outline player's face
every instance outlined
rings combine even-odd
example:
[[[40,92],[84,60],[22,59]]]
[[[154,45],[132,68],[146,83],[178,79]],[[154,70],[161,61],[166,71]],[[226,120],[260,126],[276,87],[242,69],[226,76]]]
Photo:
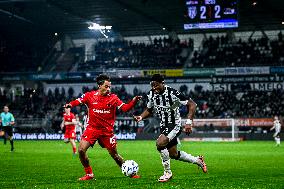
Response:
[[[102,95],[106,95],[110,93],[111,91],[111,82],[107,81],[105,81],[104,84],[100,85],[99,88],[100,92]]]
[[[6,105],[3,110],[5,110],[3,111],[7,113],[9,110],[9,109]]]
[[[163,92],[164,90],[164,83],[161,83],[154,81],[151,82],[151,87],[154,92],[154,93],[158,94]]]
[[[69,114],[71,109],[70,108],[66,108],[64,109],[65,113]]]

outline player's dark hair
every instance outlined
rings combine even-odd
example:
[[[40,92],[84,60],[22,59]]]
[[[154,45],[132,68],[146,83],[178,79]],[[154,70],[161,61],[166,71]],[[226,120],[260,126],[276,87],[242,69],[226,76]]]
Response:
[[[70,108],[71,110],[71,105],[64,105],[63,108]]]
[[[151,79],[151,81],[155,81],[160,83],[164,82],[164,77],[162,75],[158,74],[154,74]]]
[[[104,74],[100,74],[98,77],[97,75],[96,82],[98,85],[103,85],[105,81],[110,81],[110,77]]]

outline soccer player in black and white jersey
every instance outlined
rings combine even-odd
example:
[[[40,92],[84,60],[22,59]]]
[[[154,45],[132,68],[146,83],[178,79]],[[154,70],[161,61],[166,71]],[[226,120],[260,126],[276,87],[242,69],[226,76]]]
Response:
[[[172,178],[172,172],[170,168],[170,159],[178,160],[195,164],[202,168],[203,172],[206,173],[207,169],[203,156],[193,156],[186,152],[177,150],[177,137],[181,134],[182,130],[187,134],[190,134],[192,132],[193,120],[195,113],[196,108],[196,104],[193,100],[189,98],[185,98],[181,93],[174,89],[166,85],[165,85],[163,76],[156,74],[151,78],[151,89],[148,94],[148,98],[147,107],[142,114],[138,116],[134,116],[134,119],[138,122],[150,116],[154,113],[159,117],[160,121],[160,128],[161,133],[156,142],[157,149],[159,152],[162,160],[162,164],[164,168],[164,174],[157,180],[160,182],[166,182]],[[182,128],[181,119],[179,108],[180,105],[186,105],[189,111],[185,126]]]
[[[280,146],[280,139],[281,125],[280,121],[278,117],[279,116],[275,116],[274,118],[273,127],[269,130],[275,130],[275,134],[274,132],[273,136],[276,142],[276,146]]]

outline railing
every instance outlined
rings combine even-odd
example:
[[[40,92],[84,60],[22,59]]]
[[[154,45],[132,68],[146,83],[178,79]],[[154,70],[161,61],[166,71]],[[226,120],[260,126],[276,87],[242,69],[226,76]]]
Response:
[[[16,131],[21,132],[33,132],[36,130],[40,132],[44,132],[47,133],[52,131],[51,124],[51,122],[46,118],[18,118],[17,120],[16,118],[16,123],[15,127],[14,127]]]

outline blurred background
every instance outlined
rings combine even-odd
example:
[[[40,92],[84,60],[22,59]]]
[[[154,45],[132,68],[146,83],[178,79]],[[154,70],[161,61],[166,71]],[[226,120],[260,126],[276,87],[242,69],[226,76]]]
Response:
[[[194,130],[189,139],[184,134],[180,137],[190,140],[272,140],[272,132],[268,130],[273,126],[273,117],[277,115],[281,117],[284,111],[284,43],[283,39],[284,21],[284,0],[249,0],[245,1],[231,0],[224,1],[220,0],[165,0],[161,1],[147,0],[107,0],[1,0],[0,5],[0,106],[8,105],[16,120],[14,139],[62,139],[62,133],[60,126],[62,119],[62,105],[88,91],[96,89],[95,78],[102,72],[112,77],[113,92],[126,102],[136,95],[143,95],[142,101],[129,113],[118,112],[118,118],[115,124],[115,132],[120,139],[154,139],[159,133],[159,122],[154,118],[148,119],[138,124],[133,121],[131,116],[140,114],[145,107],[147,93],[150,89],[149,80],[153,74],[160,73],[166,77],[166,83],[194,100],[198,105]],[[84,105],[72,109],[82,124],[88,111]],[[187,113],[186,107],[181,107],[183,118]]]

